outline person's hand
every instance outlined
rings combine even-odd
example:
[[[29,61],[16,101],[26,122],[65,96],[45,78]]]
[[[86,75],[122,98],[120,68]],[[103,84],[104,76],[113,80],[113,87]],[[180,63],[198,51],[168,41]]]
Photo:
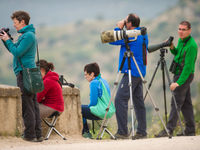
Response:
[[[174,49],[174,46],[173,41],[170,46],[170,49]]]
[[[6,40],[10,39],[8,35],[5,31],[1,30],[0,31],[3,32],[3,33],[4,34],[0,33],[0,39],[2,39],[4,41],[8,41]]]
[[[123,28],[125,24],[125,20],[124,19],[120,21],[117,23],[117,25],[120,29],[124,29]]]
[[[178,88],[179,84],[175,82],[176,83],[171,83],[170,88],[171,91],[174,91],[176,88],[177,86]]]

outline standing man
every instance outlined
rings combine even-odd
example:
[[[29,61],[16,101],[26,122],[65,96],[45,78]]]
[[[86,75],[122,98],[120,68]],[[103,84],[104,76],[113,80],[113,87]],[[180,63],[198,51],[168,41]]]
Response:
[[[127,139],[129,136],[127,124],[128,120],[128,101],[130,97],[129,87],[128,82],[129,84],[128,71],[128,59],[126,58],[125,62],[121,71],[124,74],[119,86],[115,99],[116,115],[118,125],[118,129],[116,134],[114,135],[118,139]],[[137,130],[136,135],[132,138],[135,139],[146,138],[147,133],[146,132],[146,111],[144,103],[143,94],[143,89],[142,80],[138,71],[135,64],[131,58],[131,72],[132,88],[133,102],[135,110],[136,118],[138,122]],[[135,39],[135,37],[131,37],[129,38],[130,42],[128,44],[135,58],[141,72],[144,77],[146,73],[146,65],[142,58],[146,59],[146,55],[148,44],[148,39],[147,35],[143,36],[139,35],[135,41],[130,41]],[[117,23],[117,28],[114,29],[116,30],[121,30],[125,27],[128,30],[140,30],[140,18],[135,14],[129,14],[126,18],[122,20]],[[127,51],[124,40],[118,40],[118,41],[110,43],[111,44],[116,45],[120,45],[121,47],[119,57],[119,67],[120,67],[123,59],[124,53]]]
[[[191,24],[187,21],[182,21],[179,25],[178,31],[179,37],[178,43],[177,47],[174,47],[173,42],[170,48],[171,53],[174,55],[174,60],[170,68],[170,72],[174,73],[174,81],[170,86],[171,91],[173,91],[179,112],[181,110],[185,120],[185,135],[188,136],[195,136],[195,123],[193,109],[190,90],[190,85],[194,77],[195,65],[197,54],[198,48],[196,43],[193,37],[191,37]],[[174,101],[172,99],[171,104],[171,109],[168,123],[167,124],[167,130],[168,128],[170,134],[172,135],[177,123],[178,117],[176,108],[174,104]],[[160,137],[167,136],[167,134],[165,130],[164,130],[159,133],[156,137]],[[179,134],[176,135],[180,136],[184,134],[183,133]]]
[[[34,94],[29,93],[24,90],[23,82],[22,77],[23,79],[22,68],[19,62],[19,59],[25,68],[32,68],[36,67],[35,60],[35,56],[37,47],[37,43],[35,35],[35,29],[32,24],[30,26],[29,23],[30,17],[28,13],[23,11],[17,11],[12,14],[11,18],[13,21],[13,26],[16,28],[17,32],[21,34],[18,39],[17,43],[13,43],[7,33],[2,30],[3,34],[0,34],[0,38],[1,38],[5,46],[8,50],[13,56],[13,69],[15,74],[17,78],[17,85],[20,89],[22,93],[21,100],[22,98],[22,115],[24,123],[25,128],[24,130],[23,139],[28,141],[35,142],[39,142],[43,140],[41,133],[41,123],[38,104],[36,100],[36,95]]]

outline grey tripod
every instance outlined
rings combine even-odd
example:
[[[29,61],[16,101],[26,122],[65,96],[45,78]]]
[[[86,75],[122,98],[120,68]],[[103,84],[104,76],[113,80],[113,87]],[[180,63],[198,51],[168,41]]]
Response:
[[[128,68],[129,84],[128,83],[130,94],[130,106],[132,123],[132,140],[134,137],[134,113],[132,90],[131,72],[131,58],[132,58],[139,73],[145,88],[150,98],[151,102],[155,109],[164,127],[167,134],[168,134],[169,138],[171,138],[171,136],[168,131],[164,122],[158,111],[159,111],[159,109],[154,102],[152,97],[149,91],[149,90],[145,84],[146,83],[137,63],[133,55],[133,53],[130,49],[129,44],[128,46],[129,41],[128,37],[126,34],[124,40],[126,48],[126,53],[125,51],[124,56],[118,72],[117,77],[114,83],[114,88],[111,95],[111,99],[109,104],[111,104],[112,98],[113,98],[117,88],[119,81],[121,73],[121,71],[124,65],[126,58],[128,58]],[[107,113],[106,113],[98,135],[97,138],[101,133],[103,128]],[[109,110],[109,106],[108,106],[107,110],[108,111]]]
[[[161,65],[162,74],[163,84],[164,99],[165,115],[165,119],[167,125],[167,113],[166,98],[166,94],[165,79],[165,73],[166,73],[169,85],[170,86],[172,82],[171,82],[169,74],[167,67],[166,62],[164,58],[165,54],[167,51],[167,49],[161,48],[160,51],[160,60],[159,60],[156,68],[154,72],[151,80],[148,87],[149,90],[151,86],[157,71],[159,66]],[[172,95],[172,97],[175,107],[177,111],[178,118],[180,126],[182,130],[183,135],[185,135],[183,127],[181,122],[180,111],[178,108],[175,97],[173,91],[171,91]],[[147,91],[144,98],[144,101],[147,95]]]

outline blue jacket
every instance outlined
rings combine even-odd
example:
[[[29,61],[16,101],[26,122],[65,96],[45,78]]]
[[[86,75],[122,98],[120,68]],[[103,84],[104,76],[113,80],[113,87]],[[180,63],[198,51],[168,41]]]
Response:
[[[109,85],[106,80],[105,81],[102,77],[101,79],[101,75],[99,75],[93,79],[90,83],[90,105],[89,103],[88,107],[97,105],[98,100],[98,96],[100,99],[102,96],[102,85],[100,81],[98,80],[101,80],[105,86],[110,96],[110,90]]]
[[[143,35],[139,35],[136,41],[133,41],[128,44],[130,48],[130,49],[133,53],[134,57],[135,58],[138,65],[143,76],[147,75],[146,74],[146,67],[143,63],[143,47],[142,47],[144,39],[145,37],[146,50],[147,52],[148,42],[148,37],[147,35],[141,36]],[[119,69],[123,59],[124,53],[126,50],[125,44],[124,40],[120,40],[116,41],[109,44],[116,45],[121,45],[121,47],[119,57],[119,62],[118,71]],[[131,57],[131,75],[135,77],[140,77],[139,73],[134,62]],[[121,71],[123,73],[128,73],[128,58],[126,58],[125,62]],[[135,37],[130,37],[129,40],[131,40],[135,39]],[[140,27],[136,28],[133,30],[140,30]],[[120,30],[120,28],[115,28],[115,30]]]
[[[11,39],[8,40],[4,42],[4,44],[10,53],[14,56],[13,59],[13,69],[16,76],[21,70],[22,72],[22,68],[18,60],[19,57],[22,63],[25,68],[32,68],[36,67],[35,61],[35,57],[37,46],[37,44],[35,34],[35,29],[32,24],[26,26],[17,32],[22,34],[23,35],[19,36],[18,41],[15,43],[13,43]]]

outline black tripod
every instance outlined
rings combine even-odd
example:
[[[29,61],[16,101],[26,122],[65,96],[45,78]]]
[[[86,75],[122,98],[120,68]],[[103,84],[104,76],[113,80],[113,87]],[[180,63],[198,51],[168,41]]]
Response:
[[[162,75],[163,85],[164,99],[165,115],[165,119],[167,125],[167,112],[166,97],[166,92],[165,77],[165,73],[166,73],[169,85],[170,87],[170,84],[173,82],[171,82],[169,74],[166,63],[165,58],[164,59],[165,53],[169,52],[166,50],[168,49],[161,48],[160,51],[160,59],[157,64],[157,66],[154,72],[148,87],[149,90],[151,86],[157,72],[158,68],[160,65],[161,64]],[[184,135],[184,131],[183,127],[181,123],[180,112],[178,109],[177,103],[176,102],[175,97],[172,91],[171,90],[172,94],[172,98],[174,102],[176,110],[177,110],[178,120],[179,118],[179,123],[181,127],[183,135]],[[147,91],[144,98],[145,101],[147,95]]]
[[[158,111],[159,111],[159,108],[156,106],[150,93],[149,90],[145,84],[146,83],[137,63],[133,55],[133,53],[130,49],[129,44],[128,46],[129,41],[128,37],[126,34],[124,40],[126,48],[126,52],[124,54],[123,59],[118,72],[116,80],[114,84],[114,88],[111,95],[111,98],[113,98],[117,88],[122,69],[124,65],[126,58],[128,58],[128,68],[129,84],[128,84],[130,91],[130,106],[132,122],[132,140],[134,137],[134,120],[133,116],[134,112],[133,107],[134,109],[133,104],[132,87],[131,74],[131,57],[134,62],[139,73],[145,88],[156,111],[164,127],[167,134],[168,134],[169,138],[171,138],[171,136],[168,131],[165,125],[163,120]],[[106,117],[107,113],[106,113],[98,135],[97,138],[98,138],[101,133],[104,126],[104,124]],[[112,99],[111,99],[107,109],[106,111],[110,110],[109,109],[109,105],[111,104]]]

